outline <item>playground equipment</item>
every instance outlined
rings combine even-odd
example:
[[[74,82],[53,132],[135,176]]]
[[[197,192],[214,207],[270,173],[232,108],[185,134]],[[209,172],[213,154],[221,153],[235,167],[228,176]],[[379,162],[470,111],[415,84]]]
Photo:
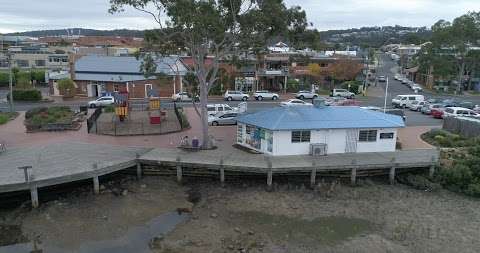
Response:
[[[161,124],[162,120],[162,117],[164,120],[166,116],[166,112],[161,110],[161,106],[160,99],[159,97],[150,97],[149,100],[149,108],[148,115],[149,113],[150,124]]]
[[[119,120],[122,122],[128,117],[129,113],[129,96],[127,90],[123,90],[113,95],[115,99],[115,115],[118,116]]]

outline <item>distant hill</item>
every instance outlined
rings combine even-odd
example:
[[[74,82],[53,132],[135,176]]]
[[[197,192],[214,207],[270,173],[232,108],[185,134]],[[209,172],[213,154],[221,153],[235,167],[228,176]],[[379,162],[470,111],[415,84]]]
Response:
[[[78,28],[71,28],[69,29],[45,30],[23,32],[6,34],[7,35],[27,36],[32,37],[58,36],[76,35],[93,36],[114,36],[137,37],[143,37],[145,31],[137,30],[120,29],[118,30],[101,30]]]
[[[331,47],[339,46],[341,48],[348,46],[375,47],[379,47],[385,44],[397,43],[414,44],[418,44],[429,40],[431,35],[431,30],[425,27],[382,26],[384,27],[367,27],[338,30],[319,31],[321,42],[325,43]],[[138,30],[121,29],[117,30],[101,30],[78,28],[72,28],[70,29],[44,30],[6,34],[12,35],[36,37],[53,36],[79,35],[90,36],[113,36],[140,37],[144,37],[144,30]]]
[[[366,47],[379,47],[385,44],[403,43],[406,44],[418,44],[429,40],[431,36],[431,30],[425,27],[414,27],[392,26],[385,26],[381,27],[367,27],[339,30],[320,31],[320,36],[323,41],[330,44],[351,45],[356,45]]]

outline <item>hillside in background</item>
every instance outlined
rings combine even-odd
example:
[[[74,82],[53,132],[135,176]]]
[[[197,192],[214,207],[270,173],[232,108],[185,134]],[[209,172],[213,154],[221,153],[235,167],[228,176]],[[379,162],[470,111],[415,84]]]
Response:
[[[320,35],[323,41],[330,44],[337,44],[342,46],[349,45],[357,45],[363,47],[379,47],[385,44],[393,44],[397,43],[410,44],[419,44],[429,40],[431,36],[431,30],[425,27],[413,27],[391,26],[384,26],[382,27],[366,27],[342,30],[329,30],[320,32]]]
[[[373,47],[377,48],[385,44],[397,43],[412,44],[418,44],[429,40],[431,34],[431,30],[425,27],[382,26],[384,27],[366,27],[341,30],[331,30],[319,32],[321,41],[329,48],[333,48],[340,49],[349,46]],[[34,37],[57,36],[75,35],[92,36],[113,36],[140,37],[144,37],[144,31],[123,29],[117,30],[101,30],[78,28],[72,28],[70,29],[44,30],[38,31],[32,31],[7,34],[8,35],[17,35]]]
[[[71,28],[69,29],[43,30],[35,31],[31,31],[15,33],[5,34],[8,35],[14,35],[34,37],[58,36],[76,35],[91,36],[114,36],[137,37],[143,37],[145,31],[135,30],[122,29],[116,30],[101,30],[78,28]]]

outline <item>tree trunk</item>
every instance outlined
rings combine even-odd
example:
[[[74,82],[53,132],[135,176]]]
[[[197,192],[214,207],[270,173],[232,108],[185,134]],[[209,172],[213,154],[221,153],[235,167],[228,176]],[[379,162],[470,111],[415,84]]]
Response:
[[[458,78],[457,93],[460,94],[461,94],[462,90],[463,82],[463,78],[465,70],[465,63],[463,60],[460,66],[459,74]]]
[[[200,112],[202,128],[202,148],[207,149],[211,148],[210,145],[210,139],[208,131],[208,113],[207,109],[208,97],[208,88],[207,84],[205,80],[200,80],[200,86],[199,84],[200,94],[200,104],[201,108]]]

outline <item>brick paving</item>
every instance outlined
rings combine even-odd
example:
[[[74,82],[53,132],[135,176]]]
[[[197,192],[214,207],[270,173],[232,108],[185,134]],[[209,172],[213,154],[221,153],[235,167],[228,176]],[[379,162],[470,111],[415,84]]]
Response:
[[[428,126],[415,126],[413,127],[407,127],[399,130],[398,134],[399,140],[400,141],[402,145],[402,149],[408,150],[421,149],[435,148],[435,147],[427,143],[421,139],[421,135],[436,127]]]
[[[185,111],[190,122],[191,129],[176,133],[164,135],[132,136],[111,136],[91,134],[87,134],[86,122],[83,122],[80,130],[76,131],[51,132],[27,133],[23,124],[24,116],[23,112],[13,121],[0,126],[0,141],[4,141],[8,148],[15,147],[43,146],[45,145],[66,142],[77,142],[97,144],[106,144],[118,146],[131,146],[157,148],[173,148],[178,146],[182,137],[188,135],[190,139],[194,136],[201,138],[200,119],[192,108],[186,108]],[[215,136],[217,146],[221,148],[230,148],[235,139],[235,126],[220,126],[209,128],[210,133]]]

